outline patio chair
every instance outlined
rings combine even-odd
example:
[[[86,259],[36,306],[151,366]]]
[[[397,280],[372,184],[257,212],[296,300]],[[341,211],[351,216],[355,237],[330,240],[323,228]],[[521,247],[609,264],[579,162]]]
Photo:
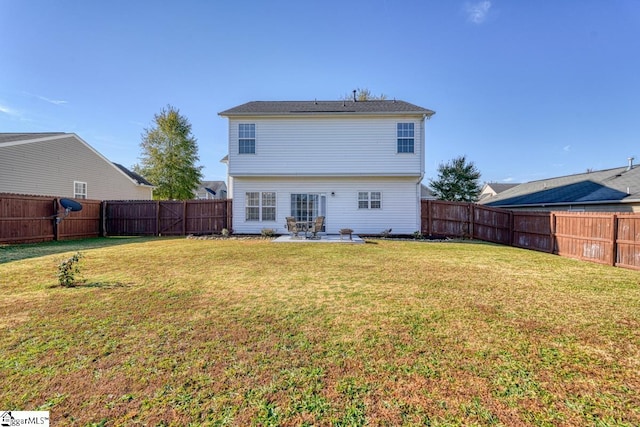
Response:
[[[312,239],[320,239],[317,235],[318,232],[322,231],[322,229],[324,225],[324,221],[325,217],[323,216],[317,216],[314,222],[313,222],[311,230],[312,234]]]
[[[298,231],[299,233],[298,227],[296,221],[294,217],[286,217],[286,226],[288,230],[292,234],[292,238],[298,238]]]

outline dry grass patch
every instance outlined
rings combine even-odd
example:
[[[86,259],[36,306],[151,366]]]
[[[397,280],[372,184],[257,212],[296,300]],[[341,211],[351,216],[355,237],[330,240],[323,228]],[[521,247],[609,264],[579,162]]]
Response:
[[[383,241],[362,245],[271,244],[267,241],[163,240],[140,239],[123,244],[86,247],[78,241],[67,252],[83,251],[82,272],[87,284],[70,289],[56,288],[55,264],[65,253],[20,258],[20,247],[8,248],[12,259],[0,265],[1,361],[0,409],[49,409],[57,425],[366,425],[561,425],[628,426],[640,424],[640,383],[638,376],[640,353],[640,273],[511,248],[479,243],[427,243]],[[24,249],[45,254],[48,245]]]

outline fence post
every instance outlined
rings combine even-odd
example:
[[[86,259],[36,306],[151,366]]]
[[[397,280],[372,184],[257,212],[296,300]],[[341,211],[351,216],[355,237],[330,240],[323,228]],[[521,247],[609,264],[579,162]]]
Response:
[[[509,246],[513,247],[514,245],[514,214],[512,210],[509,210]]]
[[[556,250],[556,215],[553,211],[550,214],[550,252],[548,252],[552,254],[557,253]]]
[[[468,207],[469,219],[469,231],[470,239],[474,240],[475,228],[475,221],[474,214],[475,214],[474,210],[474,205],[473,203],[469,203]]]
[[[182,235],[185,235],[186,237],[187,225],[187,217],[186,219],[187,211],[187,200],[184,200],[183,203],[183,216],[182,214],[183,222],[183,230]]]
[[[107,205],[108,201],[102,201],[101,204],[101,219],[100,234],[103,238],[107,236],[107,229],[106,224],[107,220],[106,219]]]
[[[154,234],[155,236],[159,236],[160,232],[159,228],[160,228],[160,200],[156,201],[156,213],[155,230]]]
[[[53,214],[52,218],[53,222],[53,239],[54,241],[58,241],[59,233],[59,223],[57,213],[58,215],[58,202],[57,198],[53,198]]]
[[[612,245],[611,246],[611,266],[615,266],[617,262],[617,247],[618,225],[618,215],[614,213],[612,216],[612,220],[611,241]]]
[[[428,236],[432,236],[433,225],[432,222],[433,221],[432,216],[432,200],[427,200],[427,218]]]

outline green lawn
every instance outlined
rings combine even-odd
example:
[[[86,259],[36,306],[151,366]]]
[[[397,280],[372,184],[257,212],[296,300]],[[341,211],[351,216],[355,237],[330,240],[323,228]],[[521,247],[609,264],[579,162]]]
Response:
[[[475,242],[445,243],[376,240],[364,245],[334,244],[274,244],[264,240],[95,239],[86,241],[0,247],[0,410],[50,410],[54,426],[202,425],[221,426],[377,425],[451,426],[455,425],[640,426],[640,273],[513,248]],[[57,263],[81,249],[84,285],[73,288],[57,288]]]

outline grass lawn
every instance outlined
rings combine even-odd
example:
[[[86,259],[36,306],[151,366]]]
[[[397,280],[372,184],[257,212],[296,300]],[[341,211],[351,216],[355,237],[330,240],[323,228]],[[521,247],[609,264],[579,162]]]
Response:
[[[220,426],[375,425],[640,426],[640,272],[598,265],[525,250],[475,242],[430,243],[377,240],[364,245],[333,244],[275,244],[262,240],[135,239],[110,239],[0,247],[0,410],[50,410],[53,426],[203,425]],[[57,288],[57,263],[81,249],[83,286]]]

